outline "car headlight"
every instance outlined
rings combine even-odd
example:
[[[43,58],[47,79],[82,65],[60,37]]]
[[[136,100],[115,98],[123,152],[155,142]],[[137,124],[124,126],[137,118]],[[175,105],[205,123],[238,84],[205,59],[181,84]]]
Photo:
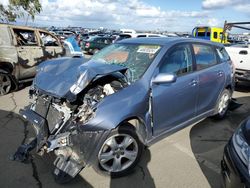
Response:
[[[249,146],[245,140],[244,136],[242,132],[242,128],[241,127],[237,129],[232,138],[234,148],[236,152],[241,160],[248,168],[250,170],[250,157],[249,153],[250,155],[250,150]]]

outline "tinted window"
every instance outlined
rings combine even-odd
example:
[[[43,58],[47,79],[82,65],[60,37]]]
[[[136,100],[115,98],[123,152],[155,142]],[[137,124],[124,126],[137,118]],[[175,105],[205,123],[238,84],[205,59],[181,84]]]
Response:
[[[171,50],[168,53],[163,63],[160,67],[160,73],[174,73],[178,75],[181,75],[192,71],[192,54],[189,45],[182,45],[177,47],[176,47]]]
[[[220,59],[222,62],[230,60],[230,57],[226,51],[225,48],[216,48],[216,50]]]
[[[201,37],[205,37],[205,32],[198,32],[198,36]]]
[[[207,32],[207,37],[210,37],[210,32]]]
[[[218,37],[218,33],[216,32],[214,32],[214,38],[217,39]]]
[[[138,35],[137,37],[139,38],[140,37],[146,37],[146,35]]]
[[[194,44],[193,46],[196,60],[197,70],[200,70],[211,66],[216,64],[217,63],[216,58],[216,56],[212,47],[206,45]]]

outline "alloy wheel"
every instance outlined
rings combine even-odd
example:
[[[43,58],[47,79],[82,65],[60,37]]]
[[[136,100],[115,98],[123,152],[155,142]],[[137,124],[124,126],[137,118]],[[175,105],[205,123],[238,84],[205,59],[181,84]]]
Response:
[[[228,93],[224,93],[220,99],[218,107],[218,112],[219,114],[223,114],[225,110],[226,111],[227,110],[229,103],[230,95],[229,97]]]
[[[6,74],[0,74],[0,95],[4,95],[10,92],[11,86],[11,82],[10,77]]]
[[[137,157],[138,153],[138,144],[135,139],[131,136],[127,134],[116,134],[106,140],[100,150],[98,156],[99,163],[103,169],[104,169],[109,172],[120,172],[127,169],[128,168],[134,163]]]

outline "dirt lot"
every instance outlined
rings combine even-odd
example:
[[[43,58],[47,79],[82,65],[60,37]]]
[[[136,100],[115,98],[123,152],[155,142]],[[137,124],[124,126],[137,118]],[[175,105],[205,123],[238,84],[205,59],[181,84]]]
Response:
[[[85,168],[77,178],[71,182],[65,185],[57,185],[54,181],[51,171],[52,171],[53,155],[48,155],[43,158],[34,154],[27,164],[10,161],[9,158],[15,151],[18,146],[28,140],[32,135],[32,129],[18,114],[18,110],[29,103],[28,94],[28,87],[5,96],[0,97],[0,134],[1,138],[0,149],[0,188],[19,187],[41,187],[72,187],[100,187],[122,188],[129,187],[148,187],[167,188],[188,187],[192,188],[199,187],[220,187],[220,161],[222,157],[224,145],[226,144],[238,124],[246,117],[250,115],[250,85],[246,86],[240,85],[234,95],[240,103],[244,104],[241,108],[229,113],[226,119],[218,121],[209,118],[195,125],[186,128],[160,141],[145,151],[141,162],[132,174],[123,178],[113,179],[99,175],[91,168]]]

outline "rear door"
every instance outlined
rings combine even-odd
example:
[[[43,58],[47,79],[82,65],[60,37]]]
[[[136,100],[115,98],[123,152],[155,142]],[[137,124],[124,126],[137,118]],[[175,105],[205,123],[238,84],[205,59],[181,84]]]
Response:
[[[194,56],[195,56],[196,64],[196,71],[198,75],[199,79],[199,93],[197,105],[197,115],[199,115],[207,112],[215,107],[217,100],[225,85],[225,75],[224,64],[219,61],[217,57],[215,49],[213,46],[206,44],[193,44]]]
[[[40,42],[36,33],[35,30],[19,28],[12,28],[12,33],[15,39],[15,44],[18,56],[18,60],[20,68],[20,79],[28,78],[34,76],[36,72],[36,65],[40,63],[43,59],[43,50],[40,44]]]
[[[177,79],[176,82],[168,84],[152,84],[152,105],[154,129],[154,134],[157,135],[161,134],[162,132],[173,128],[191,119],[195,116],[195,110],[198,92],[198,76],[193,70],[193,63],[192,52],[189,44],[181,44],[176,46],[169,50],[164,58],[161,63],[159,69],[159,73],[172,73],[177,75]]]

